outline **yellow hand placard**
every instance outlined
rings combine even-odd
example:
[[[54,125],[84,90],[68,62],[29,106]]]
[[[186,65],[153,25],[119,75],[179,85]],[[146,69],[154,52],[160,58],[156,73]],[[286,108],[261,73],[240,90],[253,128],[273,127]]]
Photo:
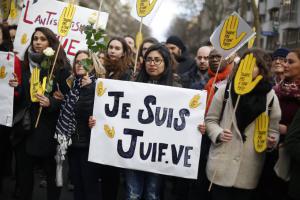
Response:
[[[114,127],[110,128],[110,126],[106,124],[104,126],[104,131],[108,137],[112,139],[113,137],[114,139],[115,133]]]
[[[24,33],[21,38],[21,44],[24,45],[27,43],[28,39],[28,37],[26,33]]]
[[[223,27],[221,31],[220,38],[220,47],[225,50],[228,50],[233,48],[236,47],[247,34],[246,32],[242,32],[238,37],[237,35],[239,24],[239,19],[237,16],[231,15],[225,21]]]
[[[269,118],[265,111],[258,117],[257,118],[255,122],[254,142],[254,145],[256,152],[260,153],[266,150],[267,148],[267,138],[268,134]]]
[[[12,19],[16,19],[18,14],[18,9],[17,11],[16,5],[14,0],[12,0],[11,4],[10,13],[9,17]]]
[[[5,79],[7,74],[5,66],[1,66],[0,69],[0,79]]]
[[[193,109],[199,107],[200,105],[200,95],[198,94],[199,95],[195,95],[191,100],[189,104],[189,107]]]
[[[139,48],[143,41],[143,37],[142,32],[138,32],[136,36],[136,48]]]
[[[11,0],[1,0],[1,4],[2,18],[6,20],[9,16],[10,12],[11,4]]]
[[[97,96],[99,96],[99,97],[103,95],[105,93],[106,89],[105,87],[104,89],[103,83],[104,82],[100,81],[97,86]]]
[[[234,86],[235,92],[239,95],[243,95],[248,93],[251,92],[258,83],[263,77],[260,75],[259,75],[253,80],[252,74],[255,66],[256,64],[256,59],[253,55],[252,53],[247,55],[246,56],[244,59],[242,59],[239,65],[238,70],[235,77],[234,82]]]
[[[148,15],[153,9],[157,1],[158,0],[152,0],[151,4],[150,1],[151,0],[137,0],[136,7],[137,9],[137,13],[139,17],[144,17]]]
[[[36,94],[44,95],[43,94],[45,93],[46,87],[47,78],[45,77],[43,78],[43,82],[41,85],[40,80],[40,69],[36,67],[32,70],[30,81],[30,89],[31,101],[34,102],[38,102],[40,101],[36,98]]]
[[[74,5],[72,4],[68,4],[68,6],[63,9],[63,11],[60,16],[58,26],[58,34],[62,37],[68,36],[67,35],[71,27],[73,19],[76,9]]]
[[[253,36],[248,42],[248,49],[252,48],[254,44],[256,37],[257,36]],[[252,30],[255,32],[255,28],[254,26]]]

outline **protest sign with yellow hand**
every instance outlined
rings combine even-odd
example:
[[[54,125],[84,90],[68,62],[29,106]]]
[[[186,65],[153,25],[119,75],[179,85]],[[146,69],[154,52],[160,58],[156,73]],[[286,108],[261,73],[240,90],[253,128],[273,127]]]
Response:
[[[2,17],[4,20],[8,20],[6,19],[8,18],[10,14],[11,4],[11,0],[1,0],[1,5],[0,5]]]
[[[9,17],[12,19],[16,19],[18,15],[18,10],[17,10],[15,1],[13,0],[11,3],[11,5]]]
[[[194,109],[200,106],[200,95],[198,94],[196,95],[190,100],[189,107],[193,109]]]
[[[112,139],[112,137],[113,139],[115,135],[115,131],[114,127],[110,128],[111,127],[107,124],[105,124],[104,127],[104,131],[107,136]]]
[[[137,0],[136,6],[137,8],[137,12],[139,17],[144,17],[148,15],[153,9],[157,1],[158,0],[152,0],[152,2],[149,1],[151,0]]]
[[[244,32],[242,32],[238,37],[239,18],[233,14],[226,19],[220,34],[220,45],[224,50],[228,50],[233,48],[237,46],[240,42],[246,35],[248,33]]]
[[[260,153],[266,150],[267,148],[267,138],[268,134],[269,118],[265,111],[258,117],[257,118],[255,122],[254,142],[254,145],[256,152]]]
[[[1,66],[0,69],[0,79],[5,79],[7,74],[5,66]]]
[[[60,16],[60,17],[58,25],[58,34],[63,37],[67,36],[68,33],[71,27],[73,19],[76,9],[74,5],[72,4],[68,4],[68,6],[64,8]]]
[[[99,96],[99,97],[103,95],[106,91],[106,87],[105,89],[102,81],[100,81],[97,86],[97,96]]]
[[[139,31],[136,36],[136,48],[139,48],[143,41],[143,37],[142,32]]]
[[[253,80],[252,74],[253,74],[254,67],[256,66],[256,59],[253,55],[252,53],[247,55],[246,56],[240,63],[234,81],[234,86],[235,92],[239,95],[243,95],[248,93],[251,92],[258,83],[263,77],[260,75],[259,75]]]
[[[40,101],[36,98],[36,94],[44,95],[43,94],[45,93],[46,87],[47,78],[45,76],[43,79],[42,85],[40,82],[40,69],[36,67],[32,70],[32,72],[30,80],[30,89],[31,101],[34,102],[38,102]]]
[[[248,49],[252,48],[254,44],[256,38],[255,34],[248,42]],[[255,27],[254,27],[252,29],[255,33]]]

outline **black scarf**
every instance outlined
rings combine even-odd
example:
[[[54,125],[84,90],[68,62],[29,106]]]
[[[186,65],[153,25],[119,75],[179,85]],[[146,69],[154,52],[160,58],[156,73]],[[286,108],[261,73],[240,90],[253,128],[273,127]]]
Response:
[[[75,133],[77,123],[75,117],[75,110],[76,104],[79,98],[80,92],[81,84],[82,77],[76,77],[73,82],[73,87],[65,97],[61,107],[60,113],[56,127],[56,135],[60,135],[60,136],[64,135],[68,141],[70,139],[73,133]],[[95,77],[94,75],[90,75],[90,79],[94,82],[95,82]]]
[[[238,129],[239,129],[242,136],[244,142],[246,141],[246,137],[244,132],[247,126],[253,122],[259,115],[265,111],[266,111],[267,94],[272,88],[272,84],[266,81],[260,81],[254,89],[249,93],[241,96],[240,99],[236,112],[236,118]],[[232,84],[231,89],[230,91],[233,105],[234,108],[235,106],[238,95],[235,93],[234,88],[234,84]]]

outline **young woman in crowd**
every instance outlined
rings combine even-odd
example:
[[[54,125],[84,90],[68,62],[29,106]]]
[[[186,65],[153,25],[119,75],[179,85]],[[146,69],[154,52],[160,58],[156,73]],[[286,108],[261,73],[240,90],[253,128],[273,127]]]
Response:
[[[158,42],[158,40],[154,38],[150,37],[149,38],[145,38],[141,44],[139,48],[138,55],[138,61],[137,68],[137,72],[139,72],[144,61],[144,56],[148,48],[154,44],[157,44]]]
[[[132,79],[132,67],[131,50],[124,39],[120,37],[114,37],[108,42],[106,55],[104,58],[104,67],[106,71],[105,78],[111,79],[129,81]],[[103,199],[108,200],[114,200],[117,198],[118,190],[120,175],[119,169],[117,167],[101,165],[101,177],[102,187]],[[89,127],[93,127],[96,123],[96,119],[92,116],[90,116],[89,121]]]
[[[286,152],[284,142],[285,144],[285,138],[290,125],[292,122],[300,105],[300,49],[292,49],[287,55],[286,59],[287,61],[284,66],[284,80],[274,88],[279,99],[282,115],[280,122],[280,141],[277,149],[276,150],[277,155],[277,159],[281,160],[281,156],[287,153]],[[273,187],[272,191],[269,190],[270,197],[280,199],[284,199],[287,197],[288,189],[288,182],[284,181],[278,177],[273,172],[273,176],[269,177],[268,181],[270,182]],[[297,196],[294,194],[299,194],[299,191],[295,192],[299,187],[295,190],[295,183],[298,182],[291,179],[291,191],[290,195],[294,198]],[[277,172],[280,177],[281,172],[278,168]],[[291,147],[289,152],[293,157],[294,155],[291,151]],[[295,164],[295,158],[293,158],[293,164]]]
[[[235,91],[233,82],[229,85],[228,98],[224,106],[224,110],[222,112],[225,90],[226,86],[221,86],[213,98],[211,106],[207,114],[205,121],[207,133],[212,142],[210,149],[209,154],[206,172],[209,180],[213,182],[212,191],[212,200],[223,199],[229,200],[248,199],[252,199],[254,190],[257,186],[264,162],[265,156],[265,151],[261,152],[254,148],[254,135],[255,129],[258,125],[258,117],[263,113],[267,114],[269,119],[268,129],[266,130],[267,144],[269,148],[274,148],[279,135],[278,125],[281,115],[279,103],[271,84],[271,77],[269,73],[269,68],[271,60],[270,56],[262,50],[258,49],[250,49],[240,58],[243,59],[248,55],[252,53],[256,61],[252,75],[253,81],[261,74],[262,78],[250,93],[241,96],[235,114],[234,109],[237,102],[238,96]]]
[[[48,77],[49,72],[53,66],[51,65],[45,68],[40,65],[44,61],[45,57],[43,52],[47,47],[51,47],[54,51],[58,51],[59,42],[55,35],[50,29],[43,27],[37,27],[32,35],[30,45],[25,52],[24,61],[22,64],[22,82],[19,88],[20,96],[20,101],[17,112],[18,119],[13,127],[14,135],[16,136],[15,140],[18,141],[16,148],[16,157],[17,163],[23,163],[18,165],[17,171],[20,177],[20,195],[21,199],[32,199],[33,183],[33,176],[34,164],[38,161],[41,163],[47,177],[47,199],[52,200],[59,199],[60,193],[60,189],[56,185],[55,179],[56,175],[56,162],[54,158],[57,144],[54,138],[55,128],[59,113],[59,110],[62,99],[61,95],[57,95],[59,90],[63,95],[69,90],[66,81],[70,75],[71,67],[62,46],[59,50],[57,61],[54,69],[53,84],[48,87],[48,91],[44,94],[38,94],[31,96],[30,87],[30,81],[34,78],[32,75],[34,68],[39,69],[40,85],[44,77]],[[39,111],[39,107],[43,108],[38,125],[35,129],[35,125]],[[37,102],[32,102],[31,99],[37,97]]]
[[[92,65],[88,72],[83,66],[81,62],[85,59],[89,59],[89,55],[88,51],[78,51],[74,59],[73,70],[74,78],[72,86],[70,90],[65,97],[61,109],[60,114],[56,128],[56,134],[58,141],[61,145],[60,149],[68,146],[71,142],[71,145],[68,151],[68,160],[69,158],[71,176],[74,186],[74,200],[96,200],[101,199],[99,176],[100,170],[100,165],[88,161],[88,156],[90,137],[90,133],[91,131],[88,125],[89,116],[92,116],[95,90],[95,85],[96,77],[101,77],[101,75],[96,76],[95,71]]]
[[[131,50],[124,39],[120,37],[113,37],[108,43],[106,56],[104,59],[104,66],[106,70],[106,78],[120,80],[124,80],[128,81],[131,80],[132,76],[132,67]]]
[[[10,173],[11,167],[12,153],[12,149],[10,140],[11,128],[10,128],[6,126],[0,125],[0,158],[3,162],[0,166],[0,191],[1,189],[2,183],[2,179],[5,175],[6,174]],[[8,27],[1,24],[0,25],[0,51],[5,52],[10,52],[13,50],[13,46],[11,40]],[[21,80],[21,64],[19,59],[15,55],[14,64],[14,73],[12,74],[7,74],[7,76],[12,77],[9,81],[8,85],[9,84],[12,87],[16,88],[19,84]],[[16,90],[15,89],[14,96],[14,103],[15,105],[17,101],[19,96]],[[12,59],[12,57],[10,58],[7,59]]]
[[[148,48],[144,55],[144,61],[141,67],[141,70],[138,76],[136,81],[139,82],[157,84],[161,85],[178,86],[173,79],[173,73],[171,63],[171,59],[170,54],[168,50],[164,45],[160,44],[154,44]],[[125,170],[125,181],[126,185],[125,194],[125,200],[139,200],[144,198],[146,200],[157,200],[161,199],[160,195],[161,193],[163,177],[158,174],[133,170]]]

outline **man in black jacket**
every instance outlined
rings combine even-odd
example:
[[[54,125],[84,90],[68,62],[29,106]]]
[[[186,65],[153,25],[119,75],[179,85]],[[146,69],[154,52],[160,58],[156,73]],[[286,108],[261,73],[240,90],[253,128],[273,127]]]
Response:
[[[195,60],[188,56],[187,48],[186,47],[181,39],[177,36],[170,36],[166,41],[166,45],[170,52],[173,54],[175,58],[178,63],[177,69],[177,73],[180,75],[192,69],[197,67]]]

